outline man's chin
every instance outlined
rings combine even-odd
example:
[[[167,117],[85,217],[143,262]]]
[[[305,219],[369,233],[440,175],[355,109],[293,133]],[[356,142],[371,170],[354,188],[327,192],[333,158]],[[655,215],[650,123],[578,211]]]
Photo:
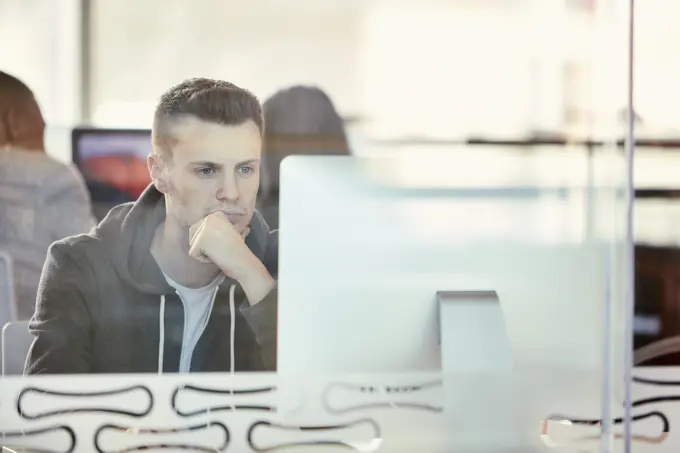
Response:
[[[247,224],[240,224],[234,225],[235,229],[241,234],[242,234],[249,228],[250,224],[249,223]]]
[[[245,230],[245,229],[250,227],[251,226],[254,215],[253,213],[250,213],[246,215],[244,219],[242,219],[242,229]]]

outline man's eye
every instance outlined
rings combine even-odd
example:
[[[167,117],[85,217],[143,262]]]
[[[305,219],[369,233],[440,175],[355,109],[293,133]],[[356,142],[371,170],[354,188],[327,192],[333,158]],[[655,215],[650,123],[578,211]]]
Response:
[[[213,176],[211,175],[215,174],[215,169],[210,167],[203,167],[205,168],[200,168],[197,170],[200,176]]]
[[[249,174],[253,172],[255,168],[246,166],[247,167],[239,167],[238,171],[243,174]]]

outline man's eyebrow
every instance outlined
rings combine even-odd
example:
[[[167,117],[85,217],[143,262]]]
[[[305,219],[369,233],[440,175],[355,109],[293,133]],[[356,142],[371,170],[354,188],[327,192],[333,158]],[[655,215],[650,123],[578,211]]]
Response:
[[[193,161],[188,164],[192,165],[208,167],[216,167],[216,168],[221,166],[222,165],[211,161]]]
[[[252,158],[254,159],[250,159],[240,162],[236,165],[237,167],[249,164],[257,163],[261,160],[257,158]]]

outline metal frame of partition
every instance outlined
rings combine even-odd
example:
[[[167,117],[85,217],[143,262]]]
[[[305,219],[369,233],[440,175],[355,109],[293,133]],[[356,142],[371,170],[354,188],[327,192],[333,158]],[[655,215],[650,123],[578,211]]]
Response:
[[[627,109],[628,115],[627,120],[626,143],[627,196],[626,237],[626,286],[625,301],[627,306],[624,353],[625,357],[624,380],[625,397],[624,402],[624,448],[626,453],[630,453],[632,449],[632,435],[631,431],[633,398],[632,393],[634,355],[633,351],[634,345],[635,286],[634,271],[634,241],[633,232],[634,186],[634,179],[635,129],[634,88],[635,60],[635,0],[628,0],[627,55]],[[608,323],[614,323],[611,318]]]

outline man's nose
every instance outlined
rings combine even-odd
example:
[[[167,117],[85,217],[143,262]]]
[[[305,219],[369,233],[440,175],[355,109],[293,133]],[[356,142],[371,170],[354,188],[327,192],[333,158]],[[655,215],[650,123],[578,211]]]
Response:
[[[227,175],[222,181],[220,186],[217,192],[217,198],[220,200],[230,201],[231,202],[236,201],[239,197],[239,190],[234,175]]]

